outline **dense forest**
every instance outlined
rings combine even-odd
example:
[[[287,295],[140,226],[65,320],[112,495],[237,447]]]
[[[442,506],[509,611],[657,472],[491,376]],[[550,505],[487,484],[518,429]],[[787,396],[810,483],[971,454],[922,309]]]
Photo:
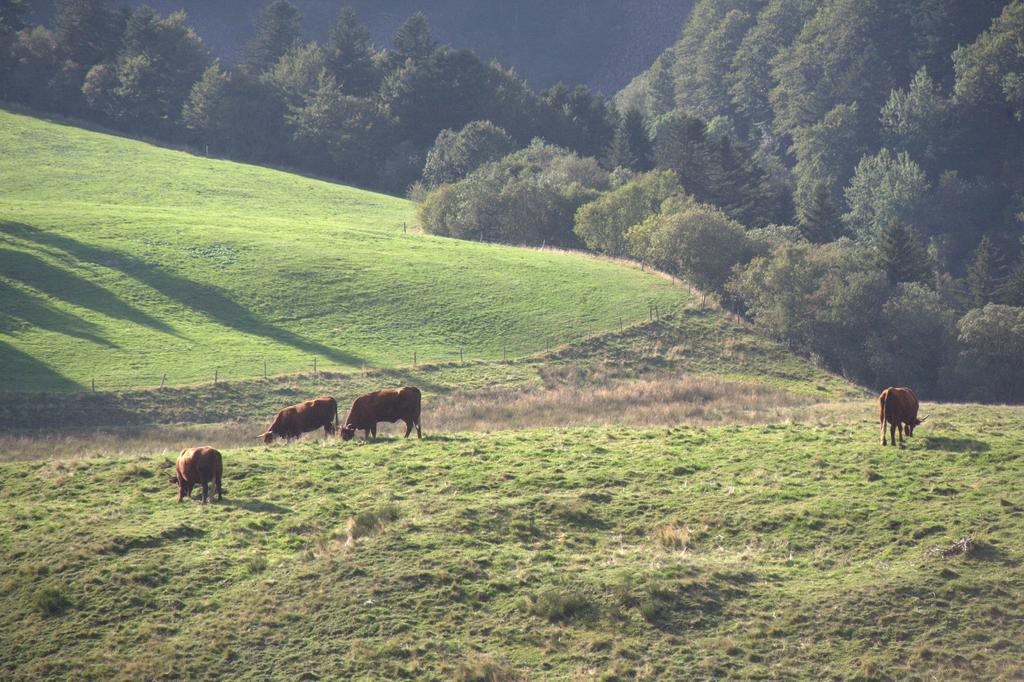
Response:
[[[306,39],[298,9],[286,0],[274,0],[259,12],[237,63],[218,61],[182,12],[162,15],[144,6],[126,12],[103,0],[59,0],[50,26],[29,26],[23,2],[0,0],[0,93],[6,100],[242,160],[286,165],[420,200],[421,223],[429,232],[466,239],[567,246],[636,259],[689,280],[719,302],[818,362],[868,385],[915,385],[925,397],[1024,400],[1024,3],[1017,0],[699,0],[676,42],[609,102],[584,86],[557,85],[536,94],[517,74],[463,49],[440,45],[423,14],[412,14],[398,28],[388,49],[377,49],[352,9],[340,12],[323,42]]]
[[[330,27],[342,5],[351,6],[377,46],[387,46],[404,19],[422,10],[439,42],[472,50],[486,61],[495,60],[514,69],[535,88],[547,88],[559,82],[580,83],[609,94],[619,90],[675,40],[692,4],[692,0],[521,0],[514,2],[483,2],[476,0],[342,0],[333,3],[322,0],[291,0],[300,13],[305,35],[322,43],[328,39]],[[124,0],[131,8],[145,3],[164,14],[183,9],[215,56],[230,62],[237,61],[251,35],[251,20],[269,0]],[[49,25],[58,0],[32,0],[29,21]]]

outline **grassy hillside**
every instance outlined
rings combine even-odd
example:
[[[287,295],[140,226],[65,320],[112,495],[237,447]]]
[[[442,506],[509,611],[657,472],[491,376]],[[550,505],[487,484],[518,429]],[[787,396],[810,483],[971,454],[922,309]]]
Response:
[[[307,370],[316,356],[319,369],[410,365],[415,351],[420,362],[451,361],[462,348],[469,359],[521,356],[646,317],[651,301],[669,311],[685,300],[685,293],[657,277],[610,263],[571,255],[463,242],[403,232],[403,225],[413,226],[413,205],[407,201],[262,168],[205,158],[0,111],[0,366],[0,390],[74,390],[96,381],[99,389],[156,386],[165,373],[170,385],[220,379],[261,376],[265,360],[270,374]]]
[[[32,679],[78,676],[97,679],[211,678],[312,679],[686,679],[699,678],[1016,679],[1024,674],[1024,434],[1021,408],[929,405],[930,419],[903,450],[879,447],[869,401],[845,422],[666,430],[578,429],[446,435],[421,442],[392,440],[359,446],[332,441],[225,452],[226,499],[209,505],[176,504],[167,456],[0,464],[0,678]]]

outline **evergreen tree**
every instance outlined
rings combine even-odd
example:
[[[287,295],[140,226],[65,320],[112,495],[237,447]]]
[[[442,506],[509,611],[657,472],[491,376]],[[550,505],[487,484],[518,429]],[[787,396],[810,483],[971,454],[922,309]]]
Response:
[[[425,15],[421,12],[417,12],[406,20],[394,35],[393,42],[395,50],[402,59],[411,59],[418,61],[426,59],[437,49],[438,45],[430,32]]]
[[[819,182],[812,191],[809,203],[801,207],[799,214],[799,228],[801,232],[808,241],[819,243],[825,243],[835,240],[840,234],[842,229],[840,215],[833,204],[831,192],[826,182]]]
[[[293,46],[297,43],[301,36],[301,18],[297,9],[287,0],[273,0],[256,17],[254,21],[255,36],[245,47],[242,68],[255,75],[261,74],[270,67]]]
[[[708,165],[707,152],[705,141],[705,125],[703,121],[680,111],[676,111],[663,118],[657,126],[654,143],[654,152],[657,167],[673,169],[679,177],[684,189],[700,199],[706,198],[708,194],[706,171]]]
[[[144,5],[136,9],[127,23],[124,38],[124,47],[117,63],[117,85],[113,93],[117,101],[120,119],[135,130],[150,133],[169,133],[177,130],[183,105],[190,95],[194,84],[201,79],[211,60],[210,53],[194,30],[187,25],[185,12],[176,12],[165,18]]]
[[[379,82],[373,59],[373,50],[370,44],[370,35],[366,27],[357,22],[354,10],[350,7],[345,7],[340,13],[335,25],[332,29],[327,47],[330,68],[337,82],[346,94],[357,96],[365,96],[377,89]]]
[[[58,44],[72,62],[85,68],[110,59],[117,52],[123,23],[111,0],[62,0],[57,4],[54,20],[54,33]]]
[[[929,282],[931,270],[927,252],[919,236],[911,226],[898,220],[893,220],[887,224],[881,233],[876,247],[879,268],[885,272],[891,285],[903,282]]]
[[[1005,279],[998,288],[998,293],[1002,303],[1013,306],[1024,307],[1024,252],[1021,253],[1016,264]]]
[[[967,267],[966,279],[969,293],[973,306],[979,308],[992,301],[996,291],[998,279],[998,254],[988,235],[983,235],[971,261]]]
[[[607,155],[608,168],[622,167],[641,172],[649,170],[653,167],[651,142],[647,134],[642,115],[638,109],[630,109],[622,117],[617,127]]]

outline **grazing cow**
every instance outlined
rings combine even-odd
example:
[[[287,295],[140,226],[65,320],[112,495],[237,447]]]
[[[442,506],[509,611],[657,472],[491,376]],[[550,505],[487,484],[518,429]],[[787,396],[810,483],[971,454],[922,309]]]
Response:
[[[215,484],[218,500],[222,498],[223,491],[221,486],[222,472],[222,457],[220,451],[208,446],[188,448],[182,450],[177,461],[175,476],[171,478],[171,482],[177,484],[179,494],[178,503],[182,502],[187,495],[191,499],[193,487],[198,483],[202,485],[202,503],[205,504],[209,497],[209,485],[212,480]]]
[[[300,437],[303,433],[323,427],[325,435],[331,435],[335,433],[335,425],[338,415],[337,401],[332,396],[323,396],[284,409],[279,412],[272,423],[264,433],[259,436],[267,444],[271,443],[276,436],[287,440]]]
[[[341,430],[342,439],[347,441],[353,437],[356,430],[364,430],[364,438],[376,437],[377,423],[382,421],[392,423],[400,420],[404,421],[407,427],[405,437],[408,438],[414,424],[418,438],[422,438],[421,427],[421,394],[419,389],[415,387],[385,389],[363,395],[353,401],[345,425]]]
[[[881,444],[886,446],[886,422],[890,423],[890,438],[892,445],[896,446],[896,432],[899,431],[901,446],[903,442],[904,428],[908,437],[912,435],[914,428],[928,418],[918,419],[919,401],[913,390],[905,387],[889,387],[882,392],[879,397],[879,416],[881,427]]]

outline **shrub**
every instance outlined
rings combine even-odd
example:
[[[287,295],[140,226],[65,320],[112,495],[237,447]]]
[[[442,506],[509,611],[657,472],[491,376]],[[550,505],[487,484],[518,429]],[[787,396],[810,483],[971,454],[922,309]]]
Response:
[[[552,623],[559,622],[565,622],[575,619],[584,617],[591,611],[592,605],[588,599],[574,588],[565,588],[549,587],[538,592],[528,601],[528,610],[531,614],[545,619]]]
[[[576,245],[577,239],[571,230],[575,213],[580,206],[593,200],[608,187],[608,175],[592,158],[582,158],[564,149],[535,140],[530,146],[499,161],[488,163],[469,174],[465,179],[450,185],[443,185],[429,195],[420,208],[420,221],[426,231],[435,234],[460,238],[511,243]]]

